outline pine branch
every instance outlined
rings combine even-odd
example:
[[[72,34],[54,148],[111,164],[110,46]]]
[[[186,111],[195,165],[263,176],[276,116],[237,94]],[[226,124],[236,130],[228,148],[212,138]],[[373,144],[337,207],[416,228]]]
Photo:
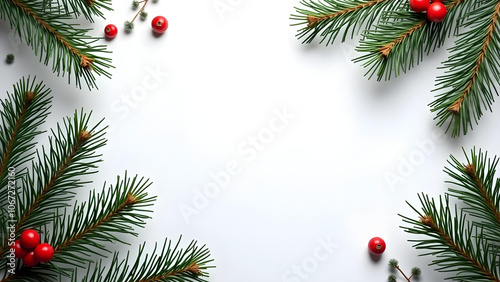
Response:
[[[500,179],[495,179],[496,169],[499,160],[498,158],[488,159],[487,154],[480,151],[477,153],[472,149],[470,157],[466,155],[467,164],[461,164],[457,159],[452,156],[449,163],[453,168],[446,168],[445,172],[455,180],[447,182],[460,187],[461,189],[449,189],[449,194],[463,201],[466,206],[465,211],[479,220],[474,223],[483,230],[484,239],[495,245],[500,245]]]
[[[343,28],[342,42],[344,42],[350,31],[351,33],[351,38],[358,32],[360,28],[369,28],[383,11],[394,10],[401,6],[404,1],[392,0],[325,0],[316,2],[312,0],[302,0],[300,3],[307,8],[295,8],[298,15],[291,15],[291,19],[298,21],[295,25],[306,25],[298,31],[297,38],[304,38],[303,43],[311,43],[317,36],[322,37],[320,43],[326,41],[326,45],[332,44]]]
[[[31,173],[27,173],[23,178],[23,194],[18,196],[16,234],[27,228],[37,228],[53,221],[54,213],[57,209],[65,207],[74,194],[73,190],[90,182],[81,180],[82,176],[95,173],[96,164],[101,161],[95,151],[106,144],[103,129],[96,130],[100,123],[89,130],[88,123],[91,116],[82,112],[79,116],[76,111],[72,121],[69,117],[64,123],[64,131],[58,124],[57,133],[52,131],[53,137],[49,139],[49,149],[47,153],[43,147],[41,155],[37,150],[38,162],[32,165]],[[4,240],[0,254],[4,254],[8,250],[7,241]]]
[[[49,9],[55,9],[58,11],[63,12],[64,15],[71,15],[73,14],[76,18],[82,15],[91,22],[94,22],[94,16],[104,18],[104,10],[108,11],[112,11],[111,4],[111,0],[43,0],[45,8],[46,6]]]
[[[51,60],[53,72],[63,76],[68,75],[68,81],[71,82],[71,77],[75,78],[76,86],[81,87],[81,82],[82,78],[90,90],[96,86],[94,73],[98,75],[111,76],[105,69],[112,67],[110,64],[111,59],[103,57],[97,54],[108,53],[105,45],[92,45],[99,39],[86,35],[89,29],[77,29],[64,21],[72,18],[64,15],[64,11],[60,9],[45,9],[43,1],[37,0],[5,0],[0,2],[0,18],[7,18],[20,39],[26,42],[34,51],[36,56],[40,52],[40,59],[47,66]]]
[[[0,112],[2,119],[2,123],[0,126],[0,202],[3,210],[9,194],[8,190],[9,172],[9,168],[14,169],[15,179],[18,180],[21,176],[25,166],[33,154],[29,152],[35,147],[34,138],[43,132],[36,130],[45,120],[48,114],[50,99],[47,95],[51,92],[41,83],[35,84],[35,79],[21,79],[14,87],[14,93],[9,95],[5,100],[0,101],[2,108]],[[2,237],[1,242],[5,239]]]
[[[408,203],[412,209],[416,211],[420,219],[416,220],[408,217],[402,216],[404,222],[412,225],[402,227],[406,232],[422,237],[422,238],[409,241],[415,242],[414,247],[420,249],[429,250],[422,255],[430,255],[434,257],[431,265],[438,265],[437,271],[446,272],[456,272],[455,276],[451,276],[447,278],[459,281],[473,281],[477,282],[488,281],[500,281],[499,276],[498,260],[495,251],[494,255],[488,253],[489,247],[485,240],[481,240],[482,236],[480,229],[474,228],[467,222],[466,217],[463,213],[458,211],[456,206],[453,214],[450,209],[448,196],[443,200],[441,197],[438,206],[434,200],[423,194],[419,197],[422,208],[422,212],[420,212]]]
[[[104,187],[100,194],[91,191],[88,201],[74,208],[71,214],[56,218],[53,224],[53,232],[46,237],[44,241],[49,242],[54,248],[55,254],[50,263],[41,268],[33,269],[28,272],[9,276],[8,279],[23,279],[34,274],[41,275],[51,271],[54,277],[60,274],[70,277],[79,268],[85,267],[86,264],[94,261],[93,256],[104,256],[110,252],[103,243],[118,242],[129,245],[117,236],[121,234],[129,234],[137,236],[132,227],[143,227],[146,219],[151,218],[144,214],[152,212],[147,207],[152,205],[156,197],[149,197],[145,191],[151,184],[150,180],[139,179],[135,177],[131,179],[125,174],[124,180],[117,178],[116,185],[108,188]]]
[[[172,242],[166,239],[160,252],[157,251],[157,244],[156,244],[151,256],[144,253],[145,244],[140,246],[137,258],[133,264],[129,264],[129,254],[124,261],[119,261],[116,252],[107,273],[101,263],[97,264],[94,269],[88,268],[88,272],[81,282],[127,281],[132,282],[175,281],[193,281],[204,282],[207,274],[203,271],[213,267],[214,266],[207,265],[213,261],[209,257],[209,250],[203,246],[199,248],[193,240],[186,249],[179,249],[181,237],[173,248]]]
[[[409,9],[408,3],[398,11],[394,11],[390,13],[386,13],[376,25],[372,29],[366,30],[363,34],[363,38],[356,50],[367,54],[353,60],[361,64],[368,69],[366,74],[371,78],[376,74],[377,80],[389,80],[392,76],[396,77],[403,73],[405,73],[423,60],[424,56],[442,46],[450,35],[457,20],[461,18],[464,10],[463,7],[466,2],[473,2],[473,5],[481,5],[477,1],[459,0],[452,0],[447,5],[447,15],[444,21],[440,23],[434,23],[428,20],[425,14],[416,13]],[[459,29],[455,29],[456,34]]]
[[[110,251],[101,243],[110,242],[118,242],[129,245],[116,235],[123,234],[129,234],[137,236],[132,227],[143,227],[146,219],[151,218],[144,214],[152,212],[147,207],[152,205],[156,197],[149,197],[145,191],[152,183],[147,180],[135,178],[129,179],[126,173],[123,181],[119,176],[115,185],[108,188],[104,187],[102,192],[96,195],[95,191],[91,192],[88,201],[84,204],[74,208],[70,216],[62,217],[54,223],[53,233],[48,240],[55,249],[54,263],[73,265],[77,267],[83,267],[83,263],[88,262],[91,255],[103,255]]]
[[[471,12],[463,24],[465,30],[459,37],[455,46],[450,49],[451,55],[444,64],[447,73],[437,78],[435,91],[444,90],[430,105],[433,112],[437,112],[436,118],[440,127],[448,122],[447,131],[451,129],[452,136],[458,136],[462,132],[466,134],[468,129],[472,129],[472,119],[477,123],[483,113],[482,108],[490,110],[494,99],[493,93],[498,94],[496,87],[497,83],[500,78],[500,56],[497,51],[500,43],[499,25],[500,7],[500,2],[493,0],[483,0],[481,9],[467,9]]]

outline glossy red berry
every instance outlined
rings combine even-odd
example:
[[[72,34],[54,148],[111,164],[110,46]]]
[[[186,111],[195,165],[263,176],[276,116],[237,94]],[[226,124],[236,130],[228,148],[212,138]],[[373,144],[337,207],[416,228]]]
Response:
[[[51,260],[54,255],[54,250],[52,246],[50,244],[46,243],[42,243],[37,246],[34,251],[36,260],[40,262],[47,262]]]
[[[429,0],[409,0],[409,4],[411,9],[416,12],[419,13],[423,12],[427,10],[430,4]]]
[[[380,255],[384,252],[386,248],[386,244],[384,240],[382,238],[378,237],[375,237],[369,240],[368,246],[369,252],[374,255]]]
[[[20,240],[16,240],[12,246],[13,250],[14,248],[14,253],[16,258],[23,258],[29,251],[29,250],[22,247],[20,243]]]
[[[154,17],[151,23],[153,31],[157,33],[163,33],[167,30],[168,26],[168,22],[166,18],[162,16],[157,16],[155,17]]]
[[[38,262],[36,258],[35,259],[35,255],[34,251],[31,251],[25,255],[22,259],[24,265],[28,267],[30,267],[34,266],[39,263]]]
[[[117,36],[118,32],[118,30],[116,26],[112,24],[107,24],[104,30],[104,32],[106,37],[110,39],[115,38]]]
[[[428,7],[427,12],[427,17],[430,21],[435,22],[439,22],[443,21],[446,16],[447,12],[447,10],[444,4],[440,2],[434,2]]]
[[[40,242],[40,237],[38,232],[32,229],[27,229],[21,233],[20,239],[20,243],[23,248],[28,249],[32,249],[36,247]]]

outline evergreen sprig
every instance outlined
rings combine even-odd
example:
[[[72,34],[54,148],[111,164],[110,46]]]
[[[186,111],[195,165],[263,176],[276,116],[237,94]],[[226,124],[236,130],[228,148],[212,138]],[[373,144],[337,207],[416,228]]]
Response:
[[[55,10],[61,12],[65,15],[74,15],[74,17],[78,17],[82,15],[91,22],[94,22],[94,18],[97,17],[104,18],[104,11],[111,11],[111,0],[43,0],[45,9]]]
[[[174,246],[171,241],[166,239],[160,250],[156,242],[152,255],[144,254],[145,243],[139,247],[139,252],[135,261],[130,262],[129,253],[124,260],[119,260],[117,253],[113,257],[111,265],[107,271],[100,261],[93,269],[89,267],[87,273],[81,282],[95,282],[118,281],[143,282],[151,281],[180,282],[206,282],[207,275],[206,270],[213,267],[208,265],[213,261],[209,257],[209,250],[204,246],[198,247],[196,241],[192,241],[185,249],[180,248],[181,237]]]
[[[95,80],[95,75],[110,77],[112,75],[106,70],[112,67],[110,63],[111,59],[104,56],[108,52],[105,45],[96,45],[97,37],[88,36],[89,29],[77,28],[76,24],[68,23],[72,18],[64,5],[46,4],[46,0],[5,0],[0,2],[0,19],[7,19],[18,37],[34,50],[35,54],[40,57],[40,61],[47,65],[51,63],[53,72],[63,76],[67,75],[70,83],[73,78],[77,86],[81,88],[82,80],[91,89],[97,87]],[[103,6],[106,1],[98,1],[93,10]],[[80,8],[76,7],[73,12],[87,14]],[[63,2],[67,4],[73,3],[69,0]],[[83,2],[74,0],[74,3]]]
[[[495,168],[498,162],[496,158],[488,161],[486,154],[472,150],[470,156],[466,156],[467,164],[462,164],[452,156],[449,163],[453,166],[444,170],[454,179],[449,182],[461,188],[450,188],[448,192],[444,197],[440,197],[438,202],[424,194],[419,195],[421,211],[408,204],[418,214],[418,219],[402,216],[404,222],[409,225],[401,227],[408,233],[416,235],[417,239],[410,240],[416,249],[425,250],[424,255],[430,255],[434,257],[431,265],[435,265],[437,270],[453,274],[447,278],[457,281],[500,281],[500,264],[498,253],[500,245],[498,238],[493,236],[500,231],[498,220],[495,215],[499,213],[499,179],[494,180]],[[461,205],[451,203],[451,199],[459,200]]]
[[[18,260],[12,270],[6,263],[0,264],[0,282],[13,281],[59,281],[63,276],[78,280],[77,271],[87,267],[87,280],[98,281],[95,275],[104,271],[102,259],[110,254],[109,245],[117,242],[128,245],[125,235],[137,236],[135,229],[145,225],[156,197],[148,195],[146,191],[152,182],[138,176],[129,177],[126,172],[124,177],[118,177],[115,184],[107,187],[105,183],[101,192],[91,191],[88,200],[82,203],[73,203],[75,194],[91,182],[85,179],[97,171],[97,165],[101,160],[97,151],[106,144],[105,129],[101,121],[94,125],[90,124],[91,115],[81,111],[68,118],[52,132],[47,150],[43,146],[33,159],[36,143],[33,138],[41,133],[38,128],[45,120],[50,106],[49,90],[41,83],[24,78],[2,104],[1,115],[4,121],[0,127],[0,140],[1,166],[7,167],[7,173],[0,173],[0,192],[13,195],[13,200],[7,196],[0,208],[0,224],[10,227],[0,229],[1,258],[5,262],[10,254],[10,246],[24,229],[34,229],[41,233],[42,241],[52,244],[55,252],[53,259],[47,263],[40,263],[33,267],[27,267]],[[144,254],[144,244],[140,247],[137,259],[130,257],[118,262],[118,251],[113,255],[112,268],[106,268],[108,277],[118,277],[108,281],[203,281],[210,262],[208,249],[193,242],[184,250],[179,248],[179,242],[173,247],[168,241],[160,251],[154,250],[152,255]],[[16,174],[15,178],[9,173],[14,165]],[[129,277],[124,280],[119,277]]]
[[[436,79],[436,91],[442,91],[430,105],[437,114],[438,126],[447,124],[447,130],[451,130],[453,136],[457,136],[461,133],[466,134],[468,129],[472,129],[473,121],[476,125],[483,112],[483,108],[491,111],[491,106],[494,100],[494,96],[498,94],[496,86],[500,78],[500,57],[499,53],[500,39],[499,27],[500,3],[494,0],[483,0],[479,9],[475,3],[466,3],[466,10],[470,11],[461,25],[465,31],[459,34],[454,46],[450,50],[450,57],[444,63],[445,74]]]
[[[377,0],[309,0],[299,2],[306,8],[296,8],[298,15],[292,15],[291,19],[295,21],[292,25],[302,26],[297,33],[298,38],[305,38],[302,43],[310,43],[317,37],[321,38],[320,43],[332,44],[340,34],[342,43],[350,32],[352,36],[359,30],[364,29],[361,33],[360,44],[356,49],[361,55],[353,61],[363,65],[367,70],[366,75],[370,78],[375,77],[379,80],[387,80],[405,73],[423,60],[425,56],[442,46],[452,35],[457,37],[455,46],[450,49],[451,55],[443,64],[446,73],[436,78],[436,99],[430,104],[431,111],[436,113],[437,126],[446,126],[446,130],[454,137],[467,133],[478,121],[483,114],[483,110],[490,110],[497,92],[496,85],[500,78],[498,17],[500,16],[500,6],[497,1],[491,0],[472,1],[468,0],[444,0],[447,10],[447,15],[443,22],[435,23],[428,20],[425,14],[415,12],[411,10],[407,1]]]

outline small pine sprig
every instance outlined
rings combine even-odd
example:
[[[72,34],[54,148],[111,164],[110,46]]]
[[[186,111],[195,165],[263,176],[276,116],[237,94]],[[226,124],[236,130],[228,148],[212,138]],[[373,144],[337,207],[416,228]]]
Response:
[[[408,282],[412,282],[411,281],[412,278],[417,277],[421,275],[421,269],[417,267],[413,267],[411,270],[411,275],[407,276],[401,269],[399,265],[399,261],[395,259],[390,259],[388,265],[389,263],[389,268],[392,270],[398,270]],[[389,275],[388,280],[390,282],[396,282],[397,280],[396,275],[393,274]]]
[[[127,21],[124,23],[124,27],[127,32],[131,32],[134,28],[134,21],[137,19],[138,15],[143,22],[147,17],[148,13],[144,11],[144,10],[146,6],[150,0],[143,0],[141,1],[133,0],[131,5],[132,9],[136,10],[142,2],[142,6],[131,21]],[[154,0],[151,2],[155,3],[158,2]]]

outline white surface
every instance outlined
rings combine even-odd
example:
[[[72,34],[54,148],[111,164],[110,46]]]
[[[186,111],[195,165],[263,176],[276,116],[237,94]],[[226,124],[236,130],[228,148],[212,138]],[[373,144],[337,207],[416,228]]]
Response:
[[[11,65],[2,64],[1,92],[12,90],[12,85],[24,75],[35,75],[52,89],[55,98],[47,128],[81,108],[94,111],[94,121],[104,117],[113,129],[108,135],[109,145],[102,150],[104,160],[94,181],[99,188],[104,181],[112,182],[126,170],[150,178],[154,183],[149,192],[158,196],[152,220],[133,243],[161,241],[166,237],[176,238],[182,233],[185,241],[195,239],[209,246],[217,268],[210,271],[210,282],[386,281],[389,272],[386,266],[389,258],[398,258],[403,269],[419,266],[424,271],[420,281],[441,281],[444,276],[427,267],[431,257],[420,258],[407,239],[412,239],[397,226],[403,224],[397,214],[414,215],[404,201],[408,200],[418,206],[416,193],[442,194],[447,188],[442,170],[450,153],[462,158],[461,145],[468,150],[475,146],[498,156],[498,103],[494,105],[494,114],[487,113],[468,136],[455,139],[446,136],[435,139],[444,132],[435,125],[427,104],[433,100],[432,90],[439,63],[447,57],[445,49],[438,51],[409,73],[389,82],[368,81],[363,75],[365,70],[349,60],[355,57],[355,40],[333,46],[302,45],[294,37],[296,29],[288,18],[299,1],[213,1],[164,1],[148,4],[149,19],[146,23],[138,21],[132,34],[123,33],[122,23],[134,15],[126,3],[115,2],[113,11],[93,26],[98,36],[107,23],[115,23],[120,29],[118,37],[108,43],[115,67],[112,79],[98,78],[99,91],[79,90],[41,64],[28,47],[14,40],[7,23],[0,21],[0,57],[14,52],[17,60]],[[205,202],[193,203],[206,186],[214,182],[210,176],[236,164],[240,173],[231,176],[229,184]],[[367,253],[367,241],[374,236],[382,236],[389,246],[379,262],[373,261]],[[385,177],[388,173],[398,174],[398,168],[419,155],[424,157],[407,174],[401,175],[404,181],[391,186]],[[159,14],[166,16],[170,23],[167,33],[158,38],[152,36],[148,21]],[[158,83],[143,95],[134,97],[151,75],[152,70],[159,72]],[[285,110],[292,115],[282,127],[275,119],[276,112]],[[214,3],[232,3],[232,10],[217,14]],[[267,138],[269,133],[274,134],[255,148],[250,143],[253,137]],[[424,153],[418,143],[431,142],[433,150]],[[195,215],[187,216],[181,211],[189,206],[197,211]],[[330,241],[334,247],[322,249],[325,241]],[[128,107],[123,97],[133,97]],[[271,122],[279,127],[269,132]],[[301,278],[296,267],[303,269]]]

